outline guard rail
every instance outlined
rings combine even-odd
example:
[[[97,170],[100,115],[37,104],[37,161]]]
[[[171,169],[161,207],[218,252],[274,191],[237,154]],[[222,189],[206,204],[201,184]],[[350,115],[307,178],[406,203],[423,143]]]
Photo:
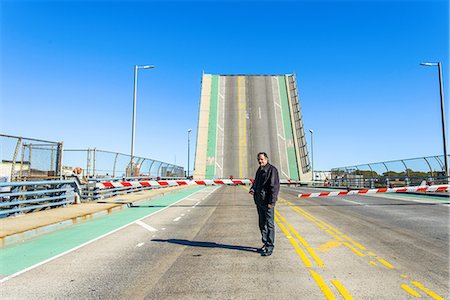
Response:
[[[34,181],[12,182],[0,182],[0,218],[8,217],[54,207],[59,207],[74,203],[79,201],[80,193],[80,188],[75,180],[48,180],[46,181]]]

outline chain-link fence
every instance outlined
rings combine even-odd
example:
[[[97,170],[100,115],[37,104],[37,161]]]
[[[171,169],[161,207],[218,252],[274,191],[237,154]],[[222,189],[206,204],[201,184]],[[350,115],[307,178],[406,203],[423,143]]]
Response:
[[[86,178],[107,178],[130,177],[147,177],[151,178],[164,177],[185,177],[184,168],[180,166],[151,159],[135,156],[131,162],[131,155],[114,152],[99,150],[95,149],[68,149],[64,150],[64,173],[68,175],[73,172]]]
[[[363,188],[388,187],[401,186],[412,186],[419,185],[424,183],[429,184],[448,184],[448,179],[445,175],[445,170],[444,155],[440,156],[433,156],[382,162],[335,168],[331,169],[331,178],[326,178],[326,183],[332,186],[340,187]]]
[[[63,143],[8,135],[0,134],[0,154],[1,158],[0,175],[3,181],[15,181],[39,179],[51,179],[60,178],[62,170],[62,159]]]

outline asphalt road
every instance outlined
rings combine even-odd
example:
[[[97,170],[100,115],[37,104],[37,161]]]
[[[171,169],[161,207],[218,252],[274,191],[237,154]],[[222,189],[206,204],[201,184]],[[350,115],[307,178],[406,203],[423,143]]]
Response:
[[[216,162],[223,162],[223,173],[220,167],[216,167],[216,178],[227,178],[231,175],[235,178],[253,178],[258,166],[256,158],[256,154],[263,151],[269,155],[271,163],[278,166],[281,178],[290,178],[287,153],[284,133],[278,80],[278,76],[221,76],[220,81],[224,86],[223,90],[224,102],[222,106],[219,93],[218,112],[218,143],[216,157]],[[219,128],[224,128],[223,133]],[[223,143],[219,140],[223,137]]]
[[[283,187],[277,207],[276,245],[273,256],[261,257],[255,250],[260,244],[256,212],[252,199],[245,188],[236,186],[208,187],[163,210],[67,253],[31,269],[2,283],[0,289],[2,299],[255,299],[268,298],[291,299],[412,299],[416,293],[423,298],[436,299],[449,298],[449,206],[446,200],[394,195],[374,196],[333,197],[316,199],[299,199],[295,195],[305,190]],[[115,213],[115,217],[147,209],[148,203]],[[104,216],[106,221],[113,216]]]

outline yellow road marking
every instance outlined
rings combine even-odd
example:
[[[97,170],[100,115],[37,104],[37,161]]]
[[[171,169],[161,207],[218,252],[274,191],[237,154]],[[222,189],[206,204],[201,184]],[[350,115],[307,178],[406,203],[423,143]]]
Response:
[[[401,288],[411,295],[415,297],[420,297],[422,296],[413,289],[407,285],[402,283]]]
[[[319,247],[315,249],[322,252],[327,252],[341,245],[342,245],[342,243],[334,240],[331,240],[319,246]]]
[[[391,269],[392,269],[396,268],[391,264],[384,260],[379,258],[377,258],[379,262],[386,266],[387,267]]]
[[[366,248],[358,243],[352,240],[352,239],[345,235],[342,235],[342,237],[343,237],[359,248],[362,250],[366,250]]]
[[[364,257],[365,255],[365,254],[359,251],[354,247],[349,244],[350,243],[344,242],[343,243],[344,245],[350,249],[359,256]]]
[[[434,299],[439,300],[444,300],[444,298],[443,298],[427,288],[425,288],[422,284],[418,282],[413,281],[410,283],[414,285],[418,288],[423,291],[427,294]]]
[[[343,234],[343,233],[332,226],[321,220],[313,216],[302,209],[297,207],[296,208],[299,213],[300,211],[306,217],[305,215],[309,215],[307,216],[312,219],[317,223],[315,224],[320,224],[319,227],[324,228],[324,226],[329,228],[329,230],[325,230],[330,234],[333,235],[332,232],[333,232],[339,235],[357,247],[362,250],[366,250],[366,248],[360,244],[356,242],[347,236]],[[339,240],[343,240],[340,237]]]
[[[336,288],[343,297],[346,300],[352,300],[353,298],[352,296],[342,284],[342,283],[337,280],[330,280],[331,282]]]
[[[310,270],[310,272],[317,284],[327,299],[335,299],[334,295],[330,289],[320,275],[312,270]]]
[[[285,224],[286,224],[289,229],[295,236],[305,248],[306,250],[317,264],[317,265],[322,267],[325,266],[324,262],[320,259],[314,251],[304,239],[298,233],[286,220],[276,209],[275,212],[281,221]]]
[[[289,207],[299,214],[306,218],[315,224],[320,228],[324,230],[334,238],[339,241],[354,252],[356,254],[362,258],[366,255],[351,245],[352,244],[362,250],[367,250],[366,248],[330,225],[323,221],[313,216],[302,209],[291,205]],[[391,269],[396,268],[392,264],[382,259],[372,252],[368,251],[367,253],[372,256],[376,258],[380,263],[387,267]],[[291,204],[287,200],[281,199],[286,203]],[[343,238],[351,243],[343,242]],[[340,236],[336,235],[337,232]],[[373,265],[373,263],[369,262],[370,263]]]
[[[339,234],[343,235],[342,233],[324,222],[318,220],[318,219],[311,216],[307,213],[305,213],[302,209],[295,207],[290,206],[293,210],[302,215],[306,218],[308,219],[318,226],[323,229],[329,234],[333,236],[336,240],[342,241],[342,238],[333,233],[335,232],[339,232]],[[362,253],[345,241],[343,244],[350,249],[359,256],[360,256],[362,257],[366,255]],[[322,225],[318,222],[320,222],[326,226],[332,230],[327,229]],[[330,231],[333,230],[334,232]]]
[[[345,239],[357,247],[362,250],[368,250],[363,246],[356,242],[333,227],[325,222],[313,216],[304,210],[281,198],[279,198],[281,203],[285,203],[293,210],[304,217],[309,220],[317,226],[325,231],[339,241]],[[334,296],[318,273],[313,272],[315,271],[309,270],[323,292],[327,299],[334,299]],[[444,298],[436,294],[436,293],[425,287],[420,283],[415,281],[411,281],[412,284],[424,292],[429,296],[436,300],[444,300]],[[383,265],[391,269],[396,269],[393,265],[382,259],[377,255],[371,251],[367,251],[367,254],[377,259]],[[422,296],[406,284],[402,284],[401,288],[414,297],[420,297]],[[365,254],[359,251],[347,242],[343,242],[343,244],[349,248],[359,256],[365,256]],[[346,300],[347,299],[337,285],[341,284],[336,280],[331,280],[331,281]],[[371,260],[369,263],[374,266],[377,266],[377,263]],[[408,278],[408,275],[400,274],[401,278]],[[338,241],[333,243],[340,244]]]
[[[247,164],[247,138],[246,125],[247,127],[246,120],[246,101],[245,80],[245,76],[238,76],[238,120],[239,142],[239,178],[244,178],[244,169],[246,173],[248,169]]]
[[[292,238],[291,234],[287,228],[281,223],[277,216],[275,216],[275,220],[283,232],[288,238],[291,243],[294,247],[297,253],[302,261],[305,265],[307,268],[312,267],[312,263],[311,262],[294,238]]]
[[[377,256],[375,253],[368,251],[367,253],[371,256],[376,258],[380,263],[387,267],[391,269],[394,269],[395,267],[393,265]],[[407,275],[401,275],[401,277],[406,278],[408,277],[402,277]]]

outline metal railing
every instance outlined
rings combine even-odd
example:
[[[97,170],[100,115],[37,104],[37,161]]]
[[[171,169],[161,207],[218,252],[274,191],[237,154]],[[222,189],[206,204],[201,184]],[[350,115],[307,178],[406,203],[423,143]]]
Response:
[[[445,176],[444,155],[440,156],[434,156],[415,158],[373,163],[336,168],[331,169],[331,177],[325,180],[326,185],[334,187],[361,188],[394,187],[407,186],[416,186],[425,183],[429,185],[434,184],[447,184],[449,179]]]
[[[48,180],[46,181],[10,182],[0,182],[0,218],[12,216],[25,213],[37,211],[49,208],[60,207],[77,202],[80,195],[80,188],[75,180]]]
[[[99,188],[97,183],[104,182],[131,182],[160,179],[161,178],[129,177],[123,178],[92,178],[88,179],[88,183],[82,185],[81,198],[83,202],[90,201],[94,201],[119,195],[121,195],[147,190],[158,188],[163,188],[167,186],[154,187],[156,186],[143,186],[137,185],[125,186],[106,188]],[[167,177],[160,180],[169,179],[175,180],[180,178]]]
[[[84,178],[88,178],[143,177],[184,177],[184,168],[173,164],[167,163],[152,159],[135,156],[131,164],[131,155],[108,151],[95,149],[64,149],[64,166],[72,166],[66,171],[70,173],[74,167],[79,167]]]
[[[0,134],[0,141],[1,149],[0,154],[1,158],[0,167],[0,177],[7,178],[7,181],[17,181],[33,179],[61,179],[62,156],[63,146],[63,142],[55,142],[30,138]]]

